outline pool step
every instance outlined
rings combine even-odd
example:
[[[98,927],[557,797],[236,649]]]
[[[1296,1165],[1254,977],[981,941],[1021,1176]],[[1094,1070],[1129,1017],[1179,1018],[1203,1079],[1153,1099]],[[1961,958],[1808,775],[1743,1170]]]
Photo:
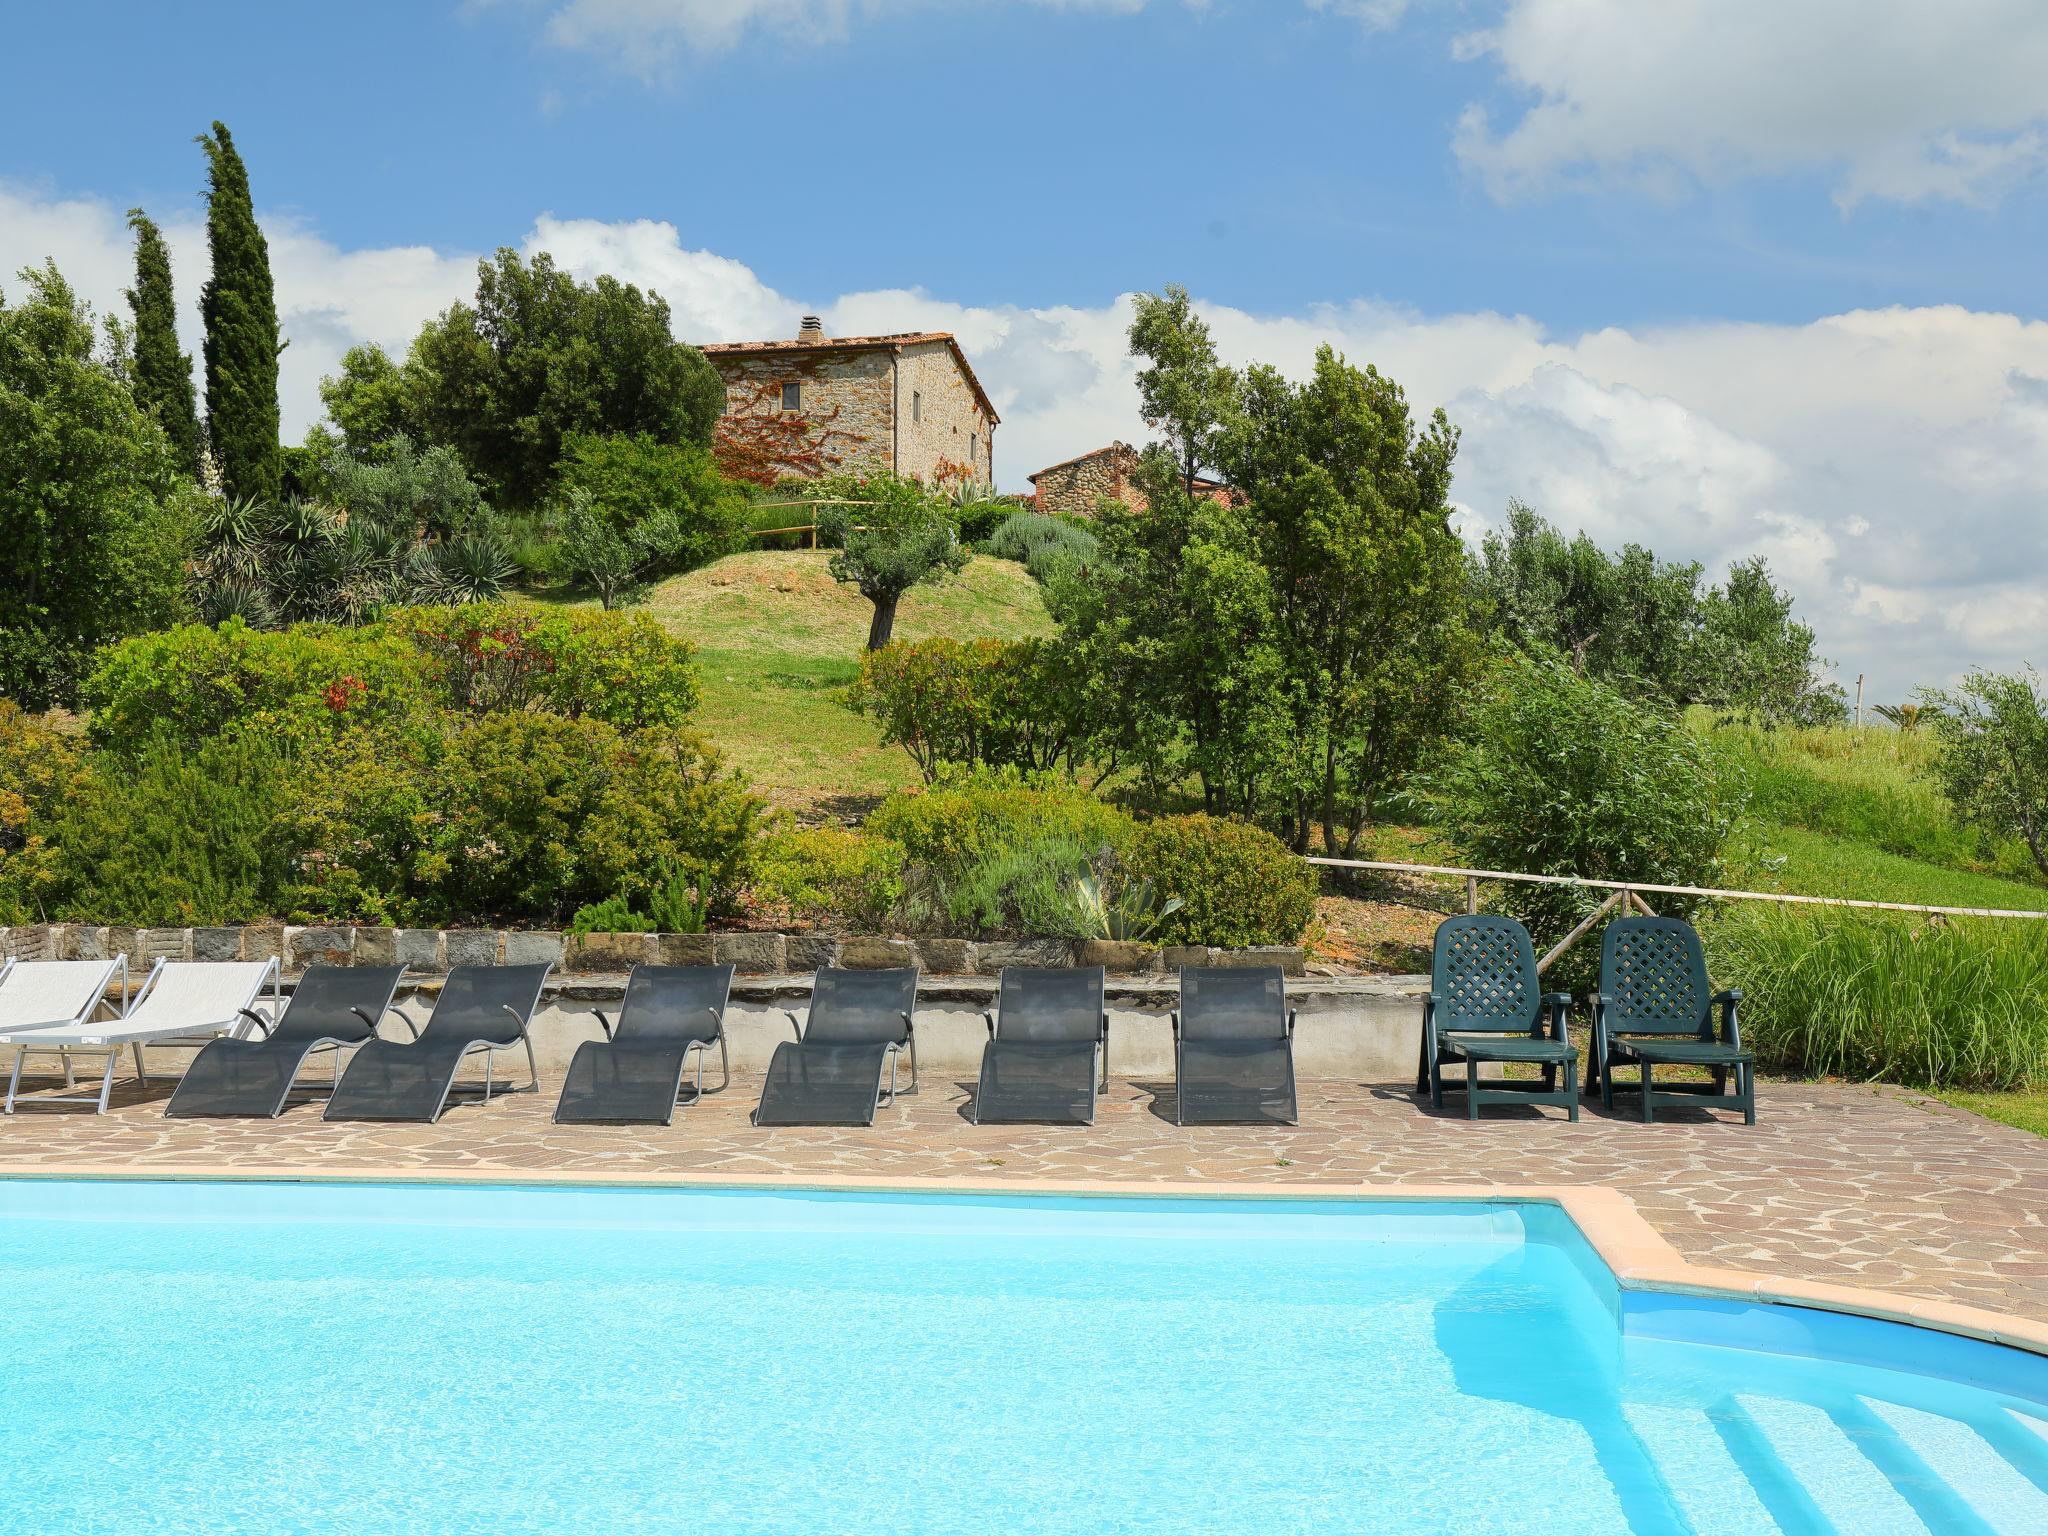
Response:
[[[1968,1507],[1984,1527],[2000,1536],[2035,1536],[2048,1531],[2048,1492],[1969,1424],[1901,1405],[1870,1399],[1858,1399],[1865,1411],[1888,1427],[1895,1440],[1909,1447],[1918,1461],[1946,1491],[1966,1490]]]
[[[1884,1533],[1888,1536],[1935,1536],[1918,1511],[1827,1410],[1811,1404],[1740,1394],[1733,1400],[1767,1442],[1774,1457],[1790,1472],[1835,1530],[1844,1533]],[[1944,1529],[1940,1536],[1964,1536]]]
[[[1737,1394],[1705,1410],[1665,1402],[1630,1406],[1626,1419],[1688,1526],[1699,1536],[1796,1536],[1833,1532],[1840,1536],[2039,1536],[2048,1531],[2048,1422],[2011,1410],[1978,1425],[1877,1398],[1845,1397],[1823,1407],[1754,1394]]]

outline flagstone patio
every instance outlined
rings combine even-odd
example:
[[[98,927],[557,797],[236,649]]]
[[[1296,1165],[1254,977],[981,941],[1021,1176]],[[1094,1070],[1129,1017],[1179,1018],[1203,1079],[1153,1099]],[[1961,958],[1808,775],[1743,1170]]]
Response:
[[[1759,1125],[1699,1113],[1650,1126],[1588,1110],[1578,1125],[1529,1112],[1493,1111],[1476,1125],[1455,1114],[1433,1115],[1399,1089],[1312,1081],[1301,1086],[1301,1127],[1175,1127],[1170,1082],[1114,1082],[1094,1127],[974,1126],[964,1116],[971,1083],[931,1080],[868,1129],[755,1129],[747,1121],[760,1084],[743,1076],[726,1092],[679,1110],[672,1128],[555,1127],[548,1119],[558,1084],[484,1104],[458,1104],[436,1126],[327,1125],[312,1102],[273,1122],[166,1121],[160,1092],[124,1086],[110,1115],[25,1111],[0,1124],[0,1162],[17,1169],[169,1165],[272,1170],[373,1168],[692,1173],[751,1178],[953,1176],[978,1182],[1043,1180],[1567,1184],[1616,1188],[1692,1263],[1773,1273],[1945,1300],[2048,1321],[2048,1140],[1895,1091],[1831,1085],[1762,1085]]]

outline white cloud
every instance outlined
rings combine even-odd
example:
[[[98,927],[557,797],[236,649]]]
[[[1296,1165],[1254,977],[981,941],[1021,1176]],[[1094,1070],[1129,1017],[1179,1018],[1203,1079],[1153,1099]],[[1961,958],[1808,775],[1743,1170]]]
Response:
[[[1402,381],[1419,413],[1442,403],[1464,431],[1455,492],[1470,530],[1498,520],[1510,495],[1610,544],[1632,539],[1716,569],[1754,553],[1768,555],[1846,676],[1866,671],[1880,700],[1978,663],[2048,662],[2048,516],[2048,324],[1950,306],[1851,312],[1792,326],[1713,322],[1553,337],[1535,319],[1486,313],[1428,316],[1385,304],[1349,303],[1286,316],[1203,306],[1226,357],[1305,371],[1322,340]],[[1124,339],[1128,301],[1065,307],[963,306],[915,289],[795,298],[775,292],[740,261],[687,247],[674,225],[649,221],[609,224],[541,216],[523,242],[585,277],[604,270],[666,296],[680,336],[699,341],[789,335],[807,308],[839,335],[934,327],[957,333],[1005,419],[995,447],[1002,483],[1021,490],[1030,470],[1116,439],[1143,439]],[[287,433],[295,437],[318,415],[317,382],[358,341],[401,351],[424,319],[473,290],[475,256],[420,248],[343,251],[302,225],[267,218],[286,336],[281,386]],[[0,275],[49,256],[104,311],[129,280],[129,240],[118,208],[0,185]],[[206,266],[202,230],[190,220],[168,226],[190,350],[199,351],[191,307]]]
[[[682,48],[698,54],[722,53],[735,47],[751,32],[768,32],[808,43],[844,39],[852,22],[921,9],[987,7],[1017,0],[559,0],[548,13],[545,35],[558,46],[596,53],[642,75],[660,73]],[[1025,0],[1041,7],[1126,13],[1143,9],[1149,0]],[[1198,6],[1207,0],[1186,0]]]
[[[1456,136],[1456,153],[1501,197],[1540,190],[1577,179],[1624,180],[1656,188],[1763,173],[1816,172],[1833,176],[1844,207],[1870,197],[1914,203],[1943,199],[1985,206],[2043,164],[2048,122],[2048,7],[2035,0],[1660,0],[1507,0],[1496,24],[1460,38],[1459,56],[1493,61],[1507,87],[1533,100],[1502,127],[1483,106],[1468,107]]]

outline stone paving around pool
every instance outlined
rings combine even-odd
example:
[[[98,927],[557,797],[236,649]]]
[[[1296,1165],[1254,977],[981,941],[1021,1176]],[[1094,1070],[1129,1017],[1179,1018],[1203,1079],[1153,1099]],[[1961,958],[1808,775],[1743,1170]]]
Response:
[[[673,1127],[554,1127],[549,1118],[559,1084],[543,1079],[542,1092],[455,1105],[437,1126],[325,1124],[317,1101],[296,1105],[276,1122],[166,1121],[160,1111],[169,1086],[118,1086],[112,1114],[23,1111],[0,1123],[0,1164],[77,1171],[125,1164],[339,1172],[356,1167],[761,1177],[952,1177],[984,1184],[1007,1181],[1180,1181],[1584,1185],[1618,1189],[1690,1263],[1872,1288],[2048,1321],[2048,1140],[1890,1090],[1810,1084],[1761,1085],[1759,1125],[1700,1111],[1648,1126],[1589,1107],[1578,1125],[1526,1111],[1492,1111],[1476,1125],[1456,1113],[1435,1116],[1400,1088],[1303,1082],[1300,1127],[1174,1127],[1171,1081],[1114,1081],[1093,1127],[975,1126],[964,1117],[972,1083],[927,1077],[921,1093],[881,1112],[874,1128],[756,1129],[747,1122],[760,1082],[742,1075],[729,1091],[679,1109]]]

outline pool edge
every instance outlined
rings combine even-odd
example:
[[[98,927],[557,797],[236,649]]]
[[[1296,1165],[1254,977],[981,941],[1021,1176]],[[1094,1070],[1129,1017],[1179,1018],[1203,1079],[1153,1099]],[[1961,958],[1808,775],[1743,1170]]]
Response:
[[[1618,1289],[1794,1306],[1885,1321],[1970,1338],[2048,1357],[2048,1323],[1961,1304],[1794,1277],[1691,1263],[1643,1217],[1627,1194],[1610,1186],[1342,1181],[1303,1183],[1168,1181],[981,1180],[921,1177],[625,1172],[484,1168],[354,1167],[341,1169],[223,1167],[185,1164],[108,1164],[68,1168],[0,1163],[0,1180],[59,1181],[489,1184],[803,1190],[854,1192],[942,1192],[961,1195],[1047,1194],[1074,1197],[1144,1197],[1268,1201],[1352,1199],[1549,1205],[1561,1210],[1606,1267]]]

